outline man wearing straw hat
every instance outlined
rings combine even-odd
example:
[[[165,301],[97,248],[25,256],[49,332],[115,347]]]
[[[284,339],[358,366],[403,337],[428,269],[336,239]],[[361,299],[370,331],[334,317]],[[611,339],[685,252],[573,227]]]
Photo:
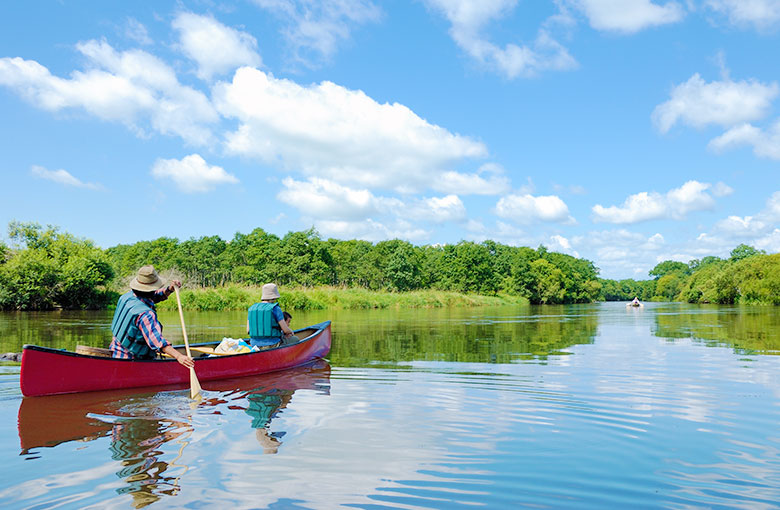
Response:
[[[111,326],[113,337],[110,347],[113,358],[130,359],[154,359],[158,351],[167,354],[189,369],[195,366],[193,359],[178,352],[162,335],[162,326],[157,317],[155,303],[165,300],[174,290],[174,286],[181,287],[181,282],[173,279],[167,287],[152,265],[140,267],[136,276],[130,283],[131,290],[120,297]]]

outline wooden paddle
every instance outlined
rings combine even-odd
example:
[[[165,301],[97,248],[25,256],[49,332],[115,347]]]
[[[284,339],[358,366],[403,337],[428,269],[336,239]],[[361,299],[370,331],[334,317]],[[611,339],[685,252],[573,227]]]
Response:
[[[183,315],[181,303],[178,288],[174,285],[179,313],[187,356],[191,358],[191,353],[188,341]],[[201,394],[201,388],[193,366],[190,370],[191,398],[194,399]]]

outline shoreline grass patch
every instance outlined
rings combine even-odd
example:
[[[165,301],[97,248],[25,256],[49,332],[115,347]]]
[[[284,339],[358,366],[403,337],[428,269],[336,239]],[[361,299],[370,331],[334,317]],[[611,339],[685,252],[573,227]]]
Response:
[[[280,287],[281,297],[278,302],[283,309],[298,310],[419,308],[495,306],[514,304],[528,304],[528,299],[519,296],[501,295],[488,296],[447,291],[428,290],[404,292],[373,291],[365,289],[354,289],[331,287],[288,288]],[[262,287],[255,287],[230,285],[221,287],[205,288],[182,288],[181,293],[182,306],[190,310],[207,311],[242,310],[261,300]],[[160,310],[176,310],[176,301],[167,300],[157,304]]]

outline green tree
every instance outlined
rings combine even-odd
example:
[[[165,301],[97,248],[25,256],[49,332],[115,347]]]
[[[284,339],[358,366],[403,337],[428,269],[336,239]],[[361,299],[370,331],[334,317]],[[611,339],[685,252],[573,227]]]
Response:
[[[387,261],[386,276],[388,281],[387,285],[390,290],[397,291],[408,291],[418,289],[421,283],[421,272],[419,258],[413,247],[410,243],[399,241],[391,253]]]
[[[563,303],[565,296],[565,280],[563,272],[545,259],[541,258],[530,263],[533,280],[530,298],[531,303],[540,304],[550,304]]]
[[[504,274],[505,276],[502,282],[502,289],[510,294],[522,296],[529,298],[533,292],[533,287],[535,282],[531,267],[531,262],[537,259],[537,252],[531,248],[525,247],[510,249],[507,255],[509,268],[508,273],[504,273],[505,269],[501,267],[498,274]]]
[[[193,238],[179,243],[175,253],[174,264],[185,276],[188,282],[201,286],[213,286],[224,285],[229,280],[230,272],[225,263],[223,255],[227,247],[227,243],[218,236],[205,236],[197,239]]]
[[[55,307],[74,308],[97,308],[105,306],[107,301],[114,296],[103,287],[114,277],[114,271],[105,254],[90,241],[76,238],[67,233],[60,233],[56,227],[49,226],[45,229],[37,223],[10,222],[9,227],[9,237],[16,245],[8,261],[0,266],[0,307],[7,309],[50,309]]]
[[[733,304],[738,299],[739,293],[739,289],[733,273],[727,270],[722,270],[714,277],[714,290],[713,297],[710,301],[709,299],[705,302],[713,302],[721,304]]]
[[[768,255],[761,254],[744,258],[734,263],[733,274],[734,281],[738,282],[739,296],[739,302],[746,304],[771,304],[776,305],[780,304],[780,253]]]
[[[730,252],[730,260],[734,261],[738,261],[743,259],[757,255],[766,254],[766,252],[762,250],[758,250],[751,246],[745,244],[741,244],[736,247]]]
[[[711,264],[719,264],[723,262],[723,259],[713,256],[707,256],[700,259],[693,259],[688,263],[689,271],[694,272],[707,266]]]
[[[669,272],[658,278],[655,291],[657,296],[662,298],[667,301],[674,301],[680,292],[683,282],[683,277],[681,272]]]
[[[278,248],[271,254],[272,258],[267,267],[268,272],[273,280],[280,284],[312,286],[334,284],[335,276],[332,266],[332,260],[328,244],[321,240],[318,233],[313,229],[301,232],[290,232],[274,247]]]
[[[686,273],[690,267],[686,264],[678,261],[666,260],[656,265],[653,269],[649,271],[649,275],[657,279],[671,273]]]
[[[448,245],[444,247],[444,253],[438,261],[441,275],[440,284],[444,286],[445,290],[453,290],[461,292],[470,292],[491,294],[496,292],[498,288],[498,278],[493,274],[492,263],[488,247],[468,241],[462,241],[455,245]]]
[[[261,285],[275,279],[269,270],[269,264],[273,259],[274,254],[279,251],[280,239],[275,235],[266,233],[263,229],[257,228],[248,234],[236,233],[223,254],[223,262],[231,272],[231,281],[252,285]]]
[[[106,254],[109,258],[115,271],[119,276],[128,277],[135,274],[140,267],[151,264],[159,271],[169,270],[175,267],[177,254],[179,247],[179,241],[175,238],[162,237],[151,241],[140,241],[131,245],[120,245],[106,249]]]

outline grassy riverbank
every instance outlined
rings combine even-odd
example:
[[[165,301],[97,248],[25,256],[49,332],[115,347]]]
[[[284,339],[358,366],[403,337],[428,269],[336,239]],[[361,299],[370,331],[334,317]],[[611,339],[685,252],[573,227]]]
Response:
[[[517,296],[499,295],[490,296],[433,290],[402,292],[390,292],[330,287],[302,288],[290,288],[280,287],[281,298],[279,302],[283,309],[311,310],[316,309],[351,309],[422,308],[492,306],[512,304],[528,304],[528,299]],[[187,309],[205,311],[237,310],[246,309],[252,304],[260,301],[262,287],[230,286],[211,288],[181,289],[182,306]],[[176,299],[169,299],[157,305],[159,309],[176,309]]]

